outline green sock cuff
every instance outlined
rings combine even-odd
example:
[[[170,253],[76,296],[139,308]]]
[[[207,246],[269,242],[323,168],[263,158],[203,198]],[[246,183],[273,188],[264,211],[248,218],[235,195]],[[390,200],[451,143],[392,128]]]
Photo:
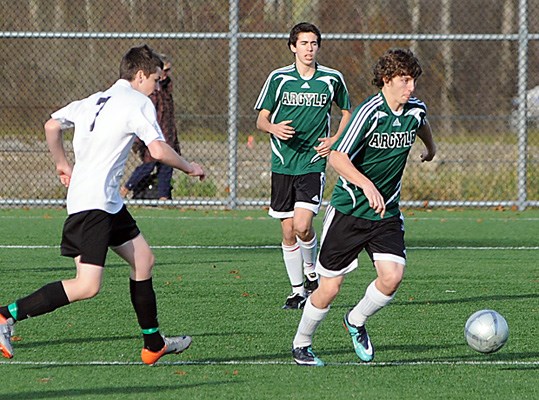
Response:
[[[150,328],[148,329],[142,329],[142,333],[146,335],[157,333],[159,330],[159,328]]]
[[[16,303],[11,303],[13,304],[8,305],[8,310],[12,316],[14,320],[17,320],[18,318],[18,308]]]

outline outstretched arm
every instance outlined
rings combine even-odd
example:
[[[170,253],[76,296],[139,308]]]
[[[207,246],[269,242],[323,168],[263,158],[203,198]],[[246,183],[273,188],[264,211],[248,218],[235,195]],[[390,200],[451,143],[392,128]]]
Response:
[[[60,121],[53,119],[49,119],[44,125],[47,144],[56,166],[56,170],[61,182],[66,187],[70,186],[69,185],[72,172],[72,167],[67,158],[63,144],[62,133],[62,126]]]
[[[200,165],[194,162],[189,162],[183,157],[177,154],[172,147],[169,146],[166,142],[158,140],[154,140],[148,144],[148,148],[152,157],[158,161],[180,170],[190,176],[199,177],[202,181],[205,177],[205,173]]]
[[[423,142],[425,146],[425,148],[422,152],[420,156],[422,162],[427,161],[431,161],[434,157],[436,153],[436,145],[433,139],[430,125],[428,121],[429,120],[425,120],[425,124],[418,130],[417,135]]]

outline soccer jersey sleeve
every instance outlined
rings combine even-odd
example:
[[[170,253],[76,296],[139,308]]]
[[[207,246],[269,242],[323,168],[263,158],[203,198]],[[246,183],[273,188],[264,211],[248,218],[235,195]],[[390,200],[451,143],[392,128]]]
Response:
[[[67,112],[69,105],[59,110],[58,110],[51,114],[51,117],[59,122],[62,130],[68,129],[74,127],[74,121],[68,117],[69,112]]]
[[[146,145],[155,140],[165,141],[162,131],[157,121],[155,107],[148,97],[147,100],[139,107],[139,112],[132,116],[131,123],[131,129]]]
[[[51,114],[51,119],[52,118],[60,122],[62,130],[71,128],[78,124],[80,130],[91,130],[91,126],[98,114],[99,110],[99,106],[97,105],[97,101],[102,94],[102,92],[98,92],[82,100],[73,101],[60,109]]]
[[[267,79],[260,93],[255,105],[254,109],[259,111],[263,109],[273,112],[276,106],[276,84],[274,78],[275,74],[273,72]]]
[[[342,134],[337,141],[332,147],[331,149],[349,154],[357,151],[364,146],[365,138],[376,123],[378,113],[377,109],[383,102],[381,95],[375,95],[368,98],[355,109],[349,122],[345,128]]]
[[[351,104],[348,91],[345,83],[344,80],[339,80],[339,84],[338,84],[334,100],[336,105],[342,110],[348,110],[351,108]]]
[[[405,115],[409,115],[413,116],[417,119],[419,127],[423,126],[426,121],[427,107],[425,103],[415,97],[411,97],[409,101],[406,106]]]

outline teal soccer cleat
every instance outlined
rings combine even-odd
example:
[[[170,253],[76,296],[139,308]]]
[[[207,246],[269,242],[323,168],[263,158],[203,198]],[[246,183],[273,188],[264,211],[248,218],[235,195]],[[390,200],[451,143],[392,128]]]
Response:
[[[300,347],[292,349],[292,354],[295,361],[298,365],[307,366],[325,366],[324,362],[315,355],[312,350],[311,346],[304,347]]]
[[[352,339],[353,346],[356,353],[360,360],[364,362],[369,362],[373,360],[374,356],[374,350],[367,332],[364,326],[357,327],[349,323],[348,318],[348,312],[343,319],[343,324],[349,333]]]

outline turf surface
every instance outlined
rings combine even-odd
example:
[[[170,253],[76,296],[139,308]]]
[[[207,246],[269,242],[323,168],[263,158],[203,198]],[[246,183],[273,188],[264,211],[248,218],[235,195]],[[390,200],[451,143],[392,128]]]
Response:
[[[314,338],[314,350],[329,366],[322,368],[299,367],[293,363],[289,348],[302,312],[279,309],[290,291],[279,248],[280,224],[261,211],[162,210],[155,208],[130,208],[157,257],[154,281],[158,299],[160,325],[165,334],[192,334],[193,346],[182,355],[168,355],[154,368],[140,364],[141,337],[128,295],[128,268],[115,254],[109,254],[102,291],[96,298],[65,307],[49,315],[23,321],[16,326],[15,357],[11,360],[0,359],[0,399],[126,399],[130,398],[241,399],[346,399],[350,398],[377,399],[539,399],[539,341],[537,333],[539,318],[539,211],[463,210],[405,210],[408,265],[405,278],[393,303],[370,319],[367,326],[377,354],[373,364],[359,364],[340,318],[355,304],[375,274],[365,253],[360,256],[360,269],[347,276],[342,290]],[[59,256],[59,242],[65,211],[46,209],[0,209],[0,304],[9,303],[48,282],[74,276],[73,261]],[[499,352],[489,355],[477,354],[466,345],[462,332],[467,316],[482,308],[493,308],[506,317],[510,328],[509,342]],[[318,233],[323,217],[315,219]]]

